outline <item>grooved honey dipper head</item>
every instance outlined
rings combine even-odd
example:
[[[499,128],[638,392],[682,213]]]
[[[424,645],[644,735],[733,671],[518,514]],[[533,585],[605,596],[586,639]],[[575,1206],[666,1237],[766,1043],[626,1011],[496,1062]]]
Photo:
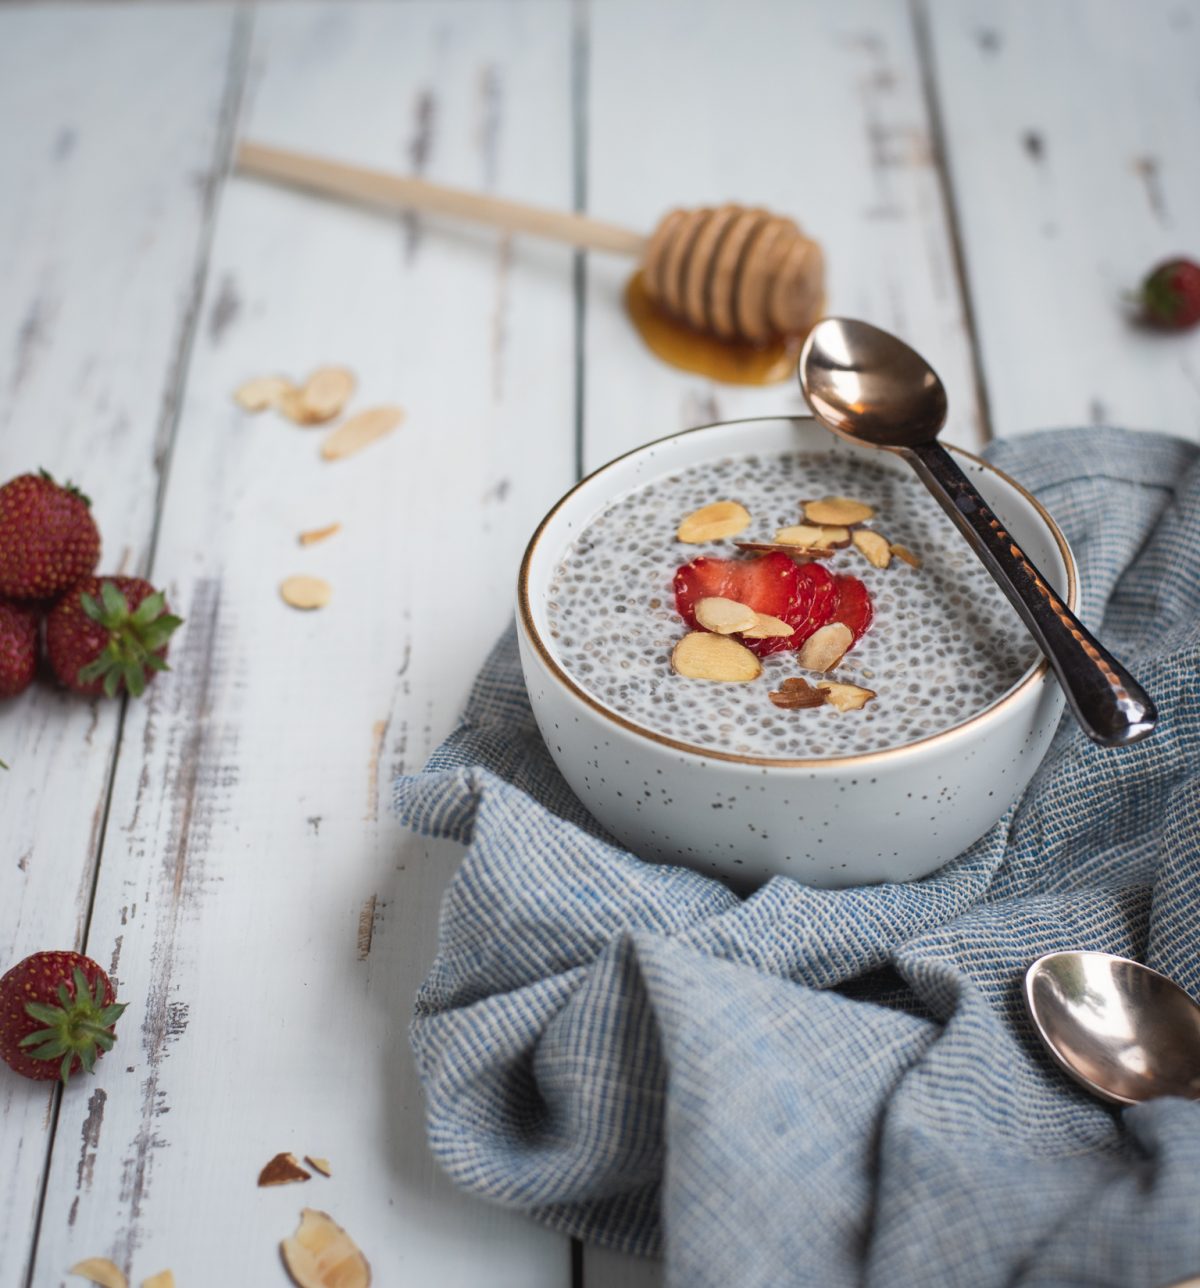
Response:
[[[760,209],[728,204],[721,207],[671,211],[661,220],[648,241],[642,265],[646,291],[659,307],[694,329],[726,339],[760,344],[779,338],[806,334],[820,317],[824,299],[824,260],[819,244],[804,235],[794,221]]]

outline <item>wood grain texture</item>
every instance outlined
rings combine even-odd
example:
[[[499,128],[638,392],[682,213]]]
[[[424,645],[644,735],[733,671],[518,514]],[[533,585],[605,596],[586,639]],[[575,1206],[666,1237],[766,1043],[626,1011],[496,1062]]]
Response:
[[[790,214],[825,247],[828,263],[828,311],[862,317],[897,332],[927,355],[948,385],[954,410],[947,437],[970,447],[983,439],[970,352],[912,27],[906,7],[863,0],[831,6],[812,0],[782,6],[766,0],[665,0],[646,6],[631,0],[610,0],[592,7],[587,22],[586,196],[590,213],[649,230],[670,207],[736,201]],[[794,382],[763,388],[732,387],[664,369],[630,330],[619,304],[628,266],[593,256],[589,265],[586,323],[586,460],[589,469],[640,442],[708,421],[803,410],[802,398]]]
[[[382,1282],[555,1287],[569,1282],[568,1241],[521,1218],[456,1194],[431,1161],[406,1033],[415,987],[432,959],[439,899],[459,854],[409,837],[389,814],[392,776],[419,767],[452,725],[474,675],[511,612],[515,566],[527,532],[573,475],[570,255],[375,214],[234,178],[223,191],[210,271],[165,502],[154,568],[186,622],[172,650],[173,668],[129,711],[88,945],[103,960],[119,941],[126,1037],[88,1088],[103,1096],[103,1124],[90,1126],[85,1097],[63,1106],[47,1190],[37,1274],[47,1278],[82,1255],[110,1255],[136,1278],[170,1264],[179,1283],[282,1283],[276,1248],[307,1204],[329,1211],[359,1242]],[[566,11],[534,3],[264,6],[256,13],[244,129],[256,137],[559,206],[570,204]],[[351,365],[360,382],[351,410],[394,400],[409,413],[398,431],[344,462],[320,459],[321,431],[239,411],[230,394],[246,377],[278,371],[298,376],[325,361]],[[256,1190],[259,1168],[281,1150],[330,1158],[333,1179]],[[299,615],[279,600],[278,581],[299,571],[327,578],[334,590],[327,609]],[[339,520],[341,533],[302,550],[297,532]]]
[[[233,11],[216,4],[202,14],[190,9],[4,8],[0,20],[0,249],[0,479],[43,466],[86,487],[103,531],[102,571],[143,569],[152,543],[158,482],[175,420],[175,396],[198,305],[223,113],[229,105],[234,49]],[[0,968],[37,949],[81,947],[120,724],[120,703],[71,699],[42,681],[0,714],[0,755],[12,768],[0,774]],[[52,1091],[20,1080],[0,1069],[0,1284],[23,1284],[53,1119]],[[69,1099],[96,1131],[100,1113],[83,1084],[73,1087]],[[90,1145],[80,1154],[78,1131],[70,1146],[83,1179],[89,1175]],[[97,954],[106,968],[116,957],[112,941]]]
[[[1062,0],[1038,7],[972,0],[928,5],[928,18],[949,166],[995,431],[1006,436],[1044,427],[1097,423],[1166,431],[1200,439],[1200,341],[1196,334],[1164,335],[1131,326],[1122,297],[1159,260],[1181,253],[1200,256],[1200,104],[1195,71],[1200,62],[1200,9],[1181,0],[1150,0],[1131,6],[1116,0]]]

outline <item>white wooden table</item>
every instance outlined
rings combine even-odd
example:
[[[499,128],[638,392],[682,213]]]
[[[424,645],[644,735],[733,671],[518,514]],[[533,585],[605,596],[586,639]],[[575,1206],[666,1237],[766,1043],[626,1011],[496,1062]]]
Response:
[[[150,572],[186,619],[167,674],[141,702],[78,702],[42,685],[0,710],[0,966],[39,948],[82,947],[112,971],[129,1006],[117,1050],[66,1094],[0,1074],[0,1285],[56,1285],[78,1258],[110,1255],[139,1280],[169,1265],[181,1286],[282,1284],[276,1249],[306,1203],[330,1210],[361,1243],[383,1285],[631,1286],[658,1283],[657,1267],[596,1252],[452,1191],[429,1159],[405,1032],[412,996],[433,951],[438,902],[458,854],[407,835],[388,811],[391,778],[417,768],[450,728],[475,671],[508,617],[518,552],[539,515],[577,475],[632,445],[694,422],[797,409],[796,390],[719,387],[662,367],[642,349],[617,307],[627,265],[473,230],[370,214],[228,176],[231,147],[243,135],[650,227],[667,206],[736,197],[794,213],[828,248],[831,308],[898,330],[934,361],[952,392],[952,438],[969,445],[1047,425],[1110,422],[1200,436],[1200,339],[1141,335],[1121,320],[1120,294],[1157,257],[1200,248],[1200,9],[1188,0],[898,3],[894,0],[479,0],[330,3],[7,5],[0,21],[0,478],[41,465],[86,485],[105,537],[102,571]],[[410,418],[393,438],[337,466],[317,458],[319,435],[237,411],[229,394],[244,377],[334,360],[357,370],[363,402],[400,401]],[[329,1156],[335,1178],[271,1190],[254,1188],[261,1163],[285,1149]],[[279,602],[277,582],[296,570],[327,576],[336,590],[329,609],[305,617]],[[302,552],[296,532],[336,519],[343,534]]]

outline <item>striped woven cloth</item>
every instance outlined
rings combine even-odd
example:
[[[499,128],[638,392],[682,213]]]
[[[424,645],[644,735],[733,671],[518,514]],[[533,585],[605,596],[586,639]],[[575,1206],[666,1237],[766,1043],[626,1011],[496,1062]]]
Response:
[[[1139,958],[1200,992],[1200,449],[1160,436],[1079,429],[995,444],[990,458],[1035,491],[1062,525],[1082,565],[1083,616],[1156,696],[1162,720],[1154,737],[1127,750],[1098,750],[1067,717],[1024,798],[970,851],[922,882],[827,891],[778,878],[745,899],[693,871],[644,864],[606,838],[558,776],[531,719],[511,632],[488,660],[460,726],[421,774],[398,780],[397,809],[411,827],[467,846],[442,908],[437,955],[417,999],[411,1038],[427,1099],[429,1145],[458,1185],[577,1237],[664,1259],[669,1285],[974,1288],[1004,1285],[1156,1288],[1200,1271],[1200,1103],[1166,1099],[1119,1111],[1091,1099],[1047,1062],[1022,1008],[1021,981],[1028,962],[1046,951],[1086,947]]]

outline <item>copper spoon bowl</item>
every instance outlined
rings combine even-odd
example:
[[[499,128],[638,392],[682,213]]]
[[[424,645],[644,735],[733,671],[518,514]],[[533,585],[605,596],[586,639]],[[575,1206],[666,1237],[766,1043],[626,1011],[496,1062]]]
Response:
[[[1059,1066],[1094,1095],[1125,1106],[1164,1095],[1200,1100],[1200,1005],[1168,977],[1136,962],[1101,952],[1071,952],[1050,953],[1035,960],[1025,975],[1026,1004],[1042,1042]]]
[[[937,439],[949,411],[946,392],[936,373],[920,355],[890,333],[855,319],[829,318],[818,323],[810,333],[799,358],[799,382],[816,417],[826,428],[854,442],[898,453],[908,461],[1008,597],[1053,668],[1077,720],[1093,740],[1108,747],[1132,743],[1151,733],[1158,718],[1154,704],[1143,688],[1067,608]]]

